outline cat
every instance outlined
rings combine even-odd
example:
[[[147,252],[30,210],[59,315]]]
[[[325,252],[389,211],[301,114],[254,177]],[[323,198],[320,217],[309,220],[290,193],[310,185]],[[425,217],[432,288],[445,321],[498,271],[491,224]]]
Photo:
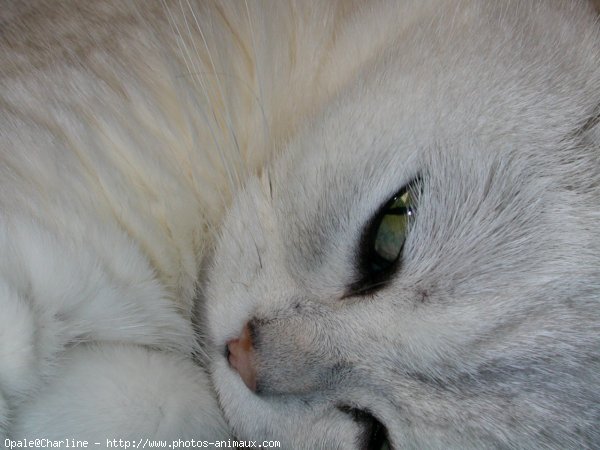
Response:
[[[274,441],[290,449],[479,448],[596,448],[600,446],[600,31],[597,14],[586,1],[373,1],[183,2],[6,2],[0,12],[0,436],[5,446],[29,439],[85,439],[107,448],[111,439],[229,440]]]

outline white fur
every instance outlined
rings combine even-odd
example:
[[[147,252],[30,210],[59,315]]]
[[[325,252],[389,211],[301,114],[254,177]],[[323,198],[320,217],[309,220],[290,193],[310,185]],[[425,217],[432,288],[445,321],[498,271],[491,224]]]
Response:
[[[13,422],[11,433],[12,439],[22,439],[42,436],[52,440],[59,440],[67,437],[101,443],[105,447],[107,439],[123,439],[137,442],[142,439],[168,440],[216,440],[224,436],[225,425],[217,411],[218,407],[213,397],[207,380],[194,364],[183,356],[149,350],[141,347],[117,345],[87,346],[82,345],[66,352],[60,357],[58,375],[37,395],[20,408]]]
[[[369,428],[338,406],[368,410],[384,425],[393,448],[592,447],[599,446],[598,350],[600,130],[597,120],[600,88],[600,34],[592,10],[581,2],[506,1],[354,1],[330,2],[38,2],[6,5],[0,12],[0,406],[0,438],[135,439],[278,439],[287,448],[358,448]],[[418,175],[422,176],[422,194],[403,257],[403,266],[386,287],[370,297],[345,294],[355,276],[357,245],[365,224],[396,191]],[[261,319],[258,370],[263,392],[251,393],[224,359],[225,345],[251,319]]]

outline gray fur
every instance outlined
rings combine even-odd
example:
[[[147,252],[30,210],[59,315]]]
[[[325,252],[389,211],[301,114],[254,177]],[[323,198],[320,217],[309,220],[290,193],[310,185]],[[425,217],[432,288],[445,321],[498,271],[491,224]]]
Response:
[[[272,198],[254,181],[238,197],[225,221],[208,286],[208,320],[226,312],[212,309],[216,302],[226,302],[235,313],[223,322],[234,332],[241,320],[254,320],[258,386],[257,398],[225,393],[235,381],[216,356],[215,381],[226,415],[239,435],[263,434],[286,441],[291,448],[351,448],[336,431],[336,419],[324,417],[341,404],[368,411],[386,426],[393,448],[594,448],[600,446],[600,227],[600,175],[597,109],[600,102],[600,43],[597,23],[583,20],[570,3],[556,10],[542,2],[463,2],[459,9],[443,6],[440,16],[404,25],[410,30],[383,52],[348,88],[290,142],[269,171]],[[422,179],[418,211],[403,252],[401,266],[390,283],[371,295],[352,295],[347,288],[356,280],[357,252],[365,225],[386,200],[417,175]],[[327,431],[289,434],[289,416],[323,424]],[[240,402],[249,402],[257,409],[256,418],[239,415]],[[227,331],[210,329],[217,349],[223,344]],[[257,268],[254,245],[260,249],[262,264]],[[232,285],[232,279],[245,284],[241,291]]]

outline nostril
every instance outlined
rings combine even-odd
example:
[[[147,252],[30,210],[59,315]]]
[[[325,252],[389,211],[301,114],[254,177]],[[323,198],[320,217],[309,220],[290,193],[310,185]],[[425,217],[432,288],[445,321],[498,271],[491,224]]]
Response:
[[[228,341],[225,346],[224,355],[227,360],[229,360],[230,354],[229,346],[229,342],[231,342],[232,341]]]
[[[256,377],[254,348],[252,342],[251,331],[247,323],[242,330],[239,338],[228,341],[226,345],[226,356],[231,367],[236,370],[250,391],[256,391]]]

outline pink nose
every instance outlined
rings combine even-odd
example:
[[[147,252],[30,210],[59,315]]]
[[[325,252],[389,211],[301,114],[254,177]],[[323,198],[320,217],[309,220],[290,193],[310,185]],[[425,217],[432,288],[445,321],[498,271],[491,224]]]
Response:
[[[247,323],[243,329],[239,338],[231,340],[227,342],[228,356],[229,365],[237,371],[248,388],[252,391],[256,391],[256,372],[254,364],[254,347],[253,349],[251,334]]]

